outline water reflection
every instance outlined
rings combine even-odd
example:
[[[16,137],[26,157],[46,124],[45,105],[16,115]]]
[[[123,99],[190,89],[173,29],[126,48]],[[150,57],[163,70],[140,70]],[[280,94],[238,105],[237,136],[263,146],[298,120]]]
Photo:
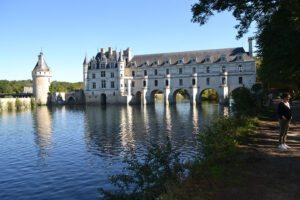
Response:
[[[48,158],[50,153],[53,148],[53,141],[52,120],[52,116],[50,111],[48,107],[46,106],[38,106],[35,111],[33,115],[34,127],[35,143],[37,144],[38,148],[38,156],[44,160]]]
[[[180,150],[193,149],[197,144],[194,134],[198,133],[204,124],[220,115],[220,112],[224,112],[226,109],[218,104],[213,104],[191,105],[188,103],[181,103],[181,104],[166,106],[162,104],[139,106],[106,106],[102,107],[96,106],[87,106],[85,110],[85,139],[88,151],[94,154],[102,157],[119,156],[128,150],[137,147],[145,147],[151,142],[165,143],[168,137],[176,148]]]

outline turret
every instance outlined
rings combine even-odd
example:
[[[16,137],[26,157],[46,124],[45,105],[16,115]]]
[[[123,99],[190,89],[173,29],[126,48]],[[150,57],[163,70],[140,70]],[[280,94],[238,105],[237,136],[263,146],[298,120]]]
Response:
[[[33,71],[32,70],[33,86],[33,94],[37,103],[42,104],[47,104],[48,94],[52,76],[50,69],[46,63],[43,57],[43,53],[41,51],[39,56],[38,54],[38,61]]]
[[[88,66],[88,60],[86,55],[83,63],[83,78],[84,90],[87,90],[88,89],[87,84],[87,80]]]

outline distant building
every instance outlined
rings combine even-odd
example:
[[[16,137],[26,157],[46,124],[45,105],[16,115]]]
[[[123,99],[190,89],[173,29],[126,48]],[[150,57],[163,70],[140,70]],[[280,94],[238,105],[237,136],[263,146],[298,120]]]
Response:
[[[31,87],[24,87],[23,92],[24,93],[33,93],[33,88]]]
[[[249,38],[249,52],[247,52],[241,47],[221,49],[190,51],[170,53],[163,53],[140,55],[132,56],[131,49],[118,52],[109,47],[107,52],[103,47],[96,56],[89,60],[85,57],[83,64],[83,75],[85,99],[86,103],[93,103],[100,104],[109,103],[113,104],[115,103],[134,104],[139,103],[146,104],[150,104],[154,102],[155,93],[159,91],[164,94],[164,98],[165,104],[176,102],[176,95],[180,89],[185,89],[189,94],[191,103],[200,103],[202,92],[207,89],[212,89],[216,90],[219,96],[220,103],[227,103],[231,93],[235,89],[241,87],[251,88],[256,82],[256,74],[255,61],[252,56],[252,38]]]
[[[42,51],[38,57],[38,61],[35,67],[32,72],[33,86],[33,94],[37,103],[40,104],[47,104],[49,88],[50,87],[52,74],[43,57],[43,54]]]

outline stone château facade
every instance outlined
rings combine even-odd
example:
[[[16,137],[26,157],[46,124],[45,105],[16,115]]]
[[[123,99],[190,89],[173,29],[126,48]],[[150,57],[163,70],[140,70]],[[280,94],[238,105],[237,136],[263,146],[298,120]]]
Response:
[[[48,103],[48,99],[49,87],[50,87],[52,74],[50,69],[46,63],[43,57],[43,54],[42,51],[38,57],[38,61],[35,67],[32,72],[33,88],[33,96],[34,96],[37,103],[40,104],[46,104]]]
[[[189,93],[191,104],[200,103],[202,92],[207,89],[212,89],[216,90],[219,96],[220,103],[227,103],[231,93],[235,89],[241,87],[251,88],[256,82],[256,72],[255,61],[252,56],[252,38],[249,38],[249,52],[246,52],[242,47],[210,50],[204,50],[169,53],[163,53],[132,56],[131,49],[118,52],[109,47],[107,52],[103,48],[89,62],[86,56],[83,63],[83,75],[85,99],[86,103],[106,103],[115,104],[113,103],[133,104],[137,103],[148,104],[154,103],[154,95],[159,91],[164,94],[164,100],[165,104],[176,103],[176,95],[180,89],[184,89]]]

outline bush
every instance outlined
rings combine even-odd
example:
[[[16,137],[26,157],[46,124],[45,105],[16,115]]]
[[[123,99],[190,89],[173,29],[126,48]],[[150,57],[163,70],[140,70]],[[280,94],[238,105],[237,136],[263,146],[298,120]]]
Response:
[[[7,107],[8,111],[12,111],[14,108],[13,102],[9,102],[11,101],[7,102]]]
[[[21,110],[23,105],[23,104],[20,100],[19,98],[16,98],[15,104],[16,108],[17,111]]]
[[[254,116],[256,113],[257,115],[257,110],[258,108],[256,102],[256,96],[250,92],[251,91],[246,88],[238,88],[232,92],[233,103],[232,108],[235,115],[240,116],[244,115],[247,116]]]
[[[104,199],[153,199],[157,198],[160,194],[168,192],[168,187],[173,184],[177,184],[180,180],[183,173],[183,165],[179,159],[179,155],[171,146],[170,141],[165,145],[160,146],[156,144],[152,144],[148,149],[146,154],[142,156],[144,160],[140,161],[135,153],[124,161],[128,166],[124,168],[128,173],[124,174],[116,175],[109,178],[112,184],[116,186],[121,189],[118,191],[106,191],[102,188],[98,189],[103,196]]]
[[[36,106],[36,102],[34,98],[35,97],[31,97],[30,102],[31,107],[33,110]]]

